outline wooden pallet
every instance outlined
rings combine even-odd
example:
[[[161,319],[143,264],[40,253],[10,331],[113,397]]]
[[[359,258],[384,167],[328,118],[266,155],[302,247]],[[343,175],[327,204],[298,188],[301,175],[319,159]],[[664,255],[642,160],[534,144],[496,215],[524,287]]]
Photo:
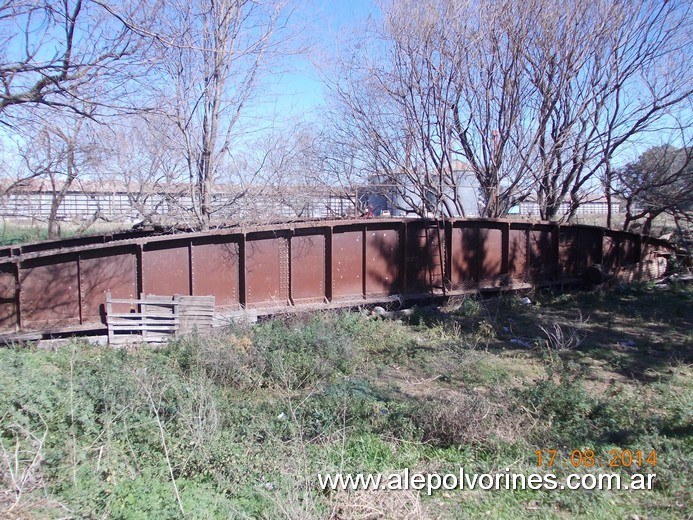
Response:
[[[177,295],[171,296],[143,295],[138,299],[114,299],[107,291],[106,308],[106,316],[109,344],[125,343],[134,341],[157,342],[163,342],[179,334],[190,333],[194,331],[203,332],[211,330],[214,313],[215,296],[189,296]],[[120,312],[113,312],[113,304],[125,304],[139,311],[126,313]]]

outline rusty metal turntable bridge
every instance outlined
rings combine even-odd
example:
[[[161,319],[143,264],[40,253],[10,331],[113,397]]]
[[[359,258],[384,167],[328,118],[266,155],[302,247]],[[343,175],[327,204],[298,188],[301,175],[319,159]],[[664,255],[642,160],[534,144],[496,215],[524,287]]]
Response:
[[[674,250],[667,242],[631,233],[586,226],[494,220],[421,220],[420,219],[373,219],[320,221],[227,229],[208,232],[157,234],[150,232],[116,233],[0,248],[0,334],[3,339],[40,337],[73,333],[100,333],[106,330],[106,294],[118,299],[138,298],[142,295],[202,295],[215,297],[215,312],[221,315],[251,309],[264,314],[294,309],[344,307],[394,300],[409,300],[484,291],[499,291],[579,282],[590,265],[600,263],[611,273],[631,278],[652,278],[662,274],[665,264],[662,257]],[[119,313],[137,312],[120,302]]]

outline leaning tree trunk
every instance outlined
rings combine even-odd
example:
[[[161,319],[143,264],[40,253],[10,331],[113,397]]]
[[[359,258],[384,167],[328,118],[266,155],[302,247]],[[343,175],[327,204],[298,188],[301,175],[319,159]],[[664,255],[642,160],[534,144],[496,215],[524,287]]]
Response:
[[[55,191],[55,181],[53,184],[54,188],[48,222],[48,239],[54,239],[59,238],[61,234],[60,226],[58,220],[58,213],[60,206],[65,199],[66,195],[77,176],[77,169],[75,166],[75,155],[74,146],[68,142],[67,149],[66,165],[67,173],[66,179],[59,191]]]

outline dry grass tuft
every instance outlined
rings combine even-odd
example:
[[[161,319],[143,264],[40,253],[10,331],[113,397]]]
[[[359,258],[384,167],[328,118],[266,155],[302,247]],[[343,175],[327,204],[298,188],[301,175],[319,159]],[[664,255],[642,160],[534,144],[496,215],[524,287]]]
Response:
[[[387,519],[422,520],[430,518],[421,501],[420,493],[408,490],[390,490],[369,489],[349,492],[341,490],[335,497],[329,520],[374,520]]]
[[[417,421],[423,430],[423,440],[440,446],[459,446],[471,444],[478,445],[496,441],[515,442],[520,436],[520,425],[528,421],[529,417],[523,408],[513,406],[509,396],[495,396],[491,399],[479,391],[468,394],[456,392],[435,400],[422,407]]]

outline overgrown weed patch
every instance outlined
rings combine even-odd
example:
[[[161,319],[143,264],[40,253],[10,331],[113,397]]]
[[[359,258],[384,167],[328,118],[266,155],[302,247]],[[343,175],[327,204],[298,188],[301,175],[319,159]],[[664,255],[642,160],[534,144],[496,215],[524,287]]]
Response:
[[[684,518],[690,504],[692,396],[691,332],[693,325],[690,287],[673,287],[666,291],[643,285],[596,293],[531,294],[531,305],[512,295],[498,299],[462,298],[439,309],[425,308],[402,322],[386,321],[362,312],[333,312],[281,317],[252,326],[235,326],[208,337],[184,337],[161,347],[129,352],[75,342],[54,352],[19,346],[0,350],[0,438],[3,450],[0,468],[0,512],[5,515],[132,518],[159,517],[355,518],[369,510],[395,515],[413,511],[417,518],[491,516],[495,518],[588,516],[605,518],[630,515]],[[418,472],[494,472],[508,468],[524,474],[549,471],[536,466],[536,451],[551,449],[566,461],[574,450],[592,450],[602,462],[612,450],[657,451],[656,489],[646,492],[521,491],[459,491],[401,495],[323,492],[317,488],[317,473],[331,471]],[[626,475],[640,470],[634,466],[616,469]]]

